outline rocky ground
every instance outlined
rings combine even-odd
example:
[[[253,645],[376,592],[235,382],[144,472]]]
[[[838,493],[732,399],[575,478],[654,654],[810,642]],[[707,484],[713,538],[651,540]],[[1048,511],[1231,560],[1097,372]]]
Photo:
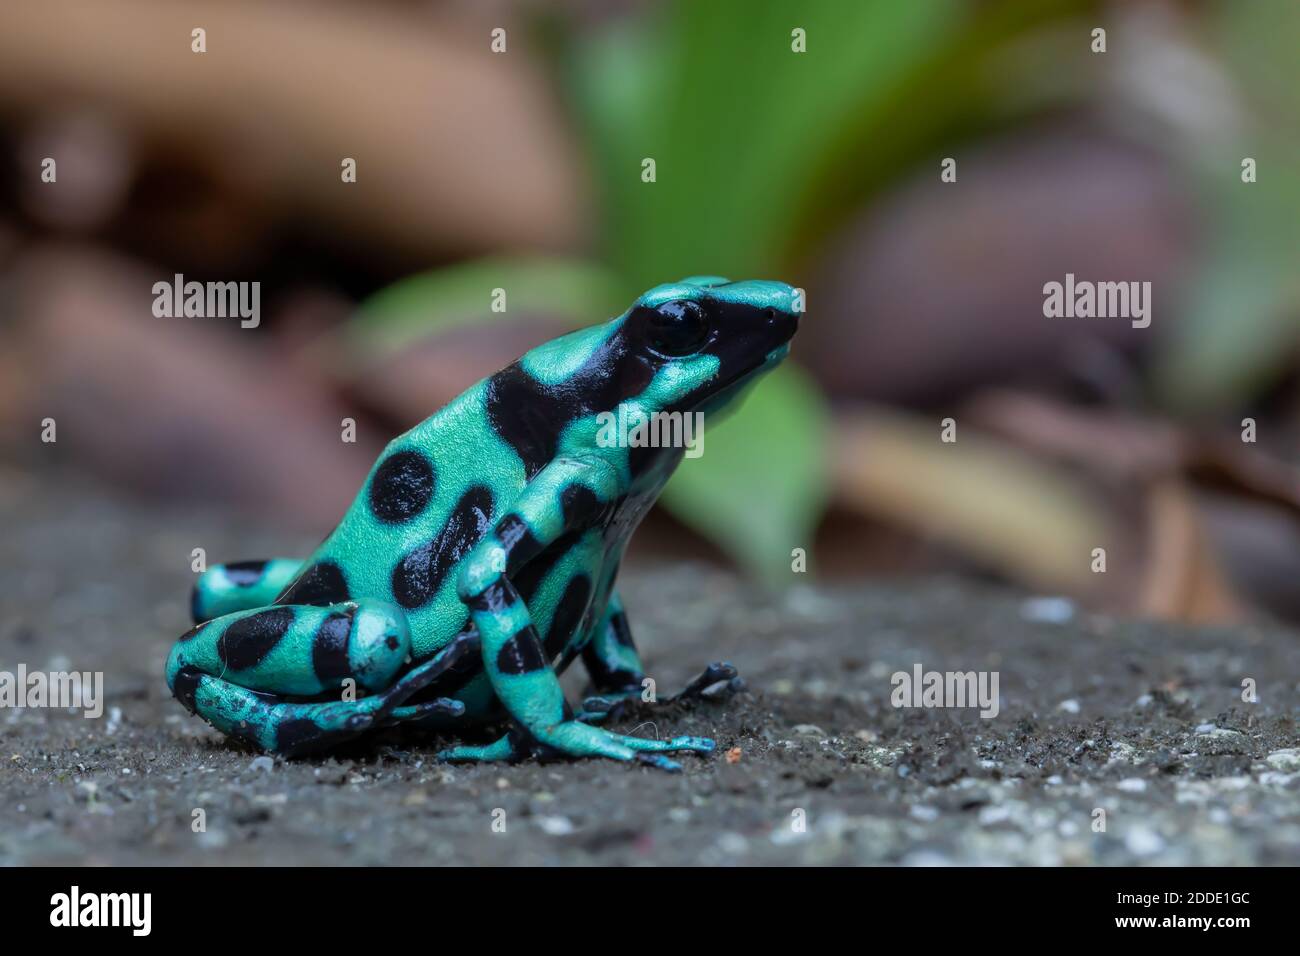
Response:
[[[168,696],[160,675],[171,639],[186,627],[190,551],[201,545],[213,561],[308,550],[313,540],[286,540],[216,515],[158,513],[87,489],[5,475],[0,484],[0,669],[97,670],[105,673],[106,706],[99,720],[59,710],[0,710],[0,864],[80,863],[249,864],[826,864],[1172,864],[1239,865],[1300,863],[1300,635],[1275,626],[1196,630],[1092,616],[1068,605],[947,581],[807,584],[778,597],[760,595],[728,573],[702,564],[634,564],[624,574],[624,591],[640,644],[661,692],[671,692],[711,659],[731,659],[748,681],[749,691],[728,701],[642,706],[620,725],[643,735],[700,734],[718,739],[713,758],[686,758],[680,776],[609,762],[450,767],[431,762],[438,742],[393,734],[337,757],[285,762],[228,743]],[[989,720],[970,710],[893,708],[891,674],[925,669],[998,672],[1001,711]],[[1241,701],[1246,678],[1256,681],[1258,703]],[[582,682],[575,672],[566,680],[575,696]]]

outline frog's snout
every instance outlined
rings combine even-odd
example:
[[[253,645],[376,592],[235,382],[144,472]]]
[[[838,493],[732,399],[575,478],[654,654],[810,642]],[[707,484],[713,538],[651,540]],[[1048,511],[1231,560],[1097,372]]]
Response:
[[[755,323],[761,327],[762,337],[774,347],[788,342],[798,329],[799,316],[802,309],[802,292],[783,282],[767,280],[745,280],[711,288],[708,294],[722,303],[743,307],[741,325],[754,329]],[[743,336],[744,330],[737,327],[736,333]]]
[[[799,314],[792,309],[787,311],[769,306],[765,311],[766,325],[771,335],[782,342],[788,342],[798,330]]]

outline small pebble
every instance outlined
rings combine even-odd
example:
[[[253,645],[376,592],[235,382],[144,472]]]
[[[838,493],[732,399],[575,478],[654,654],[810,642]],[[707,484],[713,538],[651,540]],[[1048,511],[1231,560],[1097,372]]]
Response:
[[[1070,599],[1062,597],[1033,597],[1022,602],[1020,612],[1023,619],[1034,622],[1060,624],[1068,623],[1075,616],[1075,605]]]
[[[1011,816],[1011,811],[1009,807],[1005,805],[995,804],[985,806],[980,809],[978,817],[980,824],[986,826],[997,824],[1009,820]]]
[[[536,820],[538,827],[545,833],[552,836],[562,836],[572,834],[575,830],[575,826],[569,818],[562,816],[538,816]]]
[[[801,735],[825,737],[826,735],[825,731],[817,725],[809,724],[799,724],[792,728],[793,733]]]
[[[748,852],[748,842],[744,836],[738,833],[732,832],[725,832],[718,837],[717,843],[720,849],[729,854],[736,855],[740,855]]]
[[[1288,748],[1275,751],[1268,754],[1265,758],[1266,763],[1275,770],[1291,772],[1300,770],[1300,749],[1294,748]]]
[[[229,842],[227,835],[224,831],[218,829],[215,829],[197,834],[197,845],[206,850],[214,850],[224,848]]]
[[[1216,727],[1207,732],[1197,733],[1193,739],[1194,744],[1199,752],[1210,755],[1231,755],[1248,753],[1251,748],[1250,740],[1243,734],[1237,731]]]
[[[1125,836],[1125,847],[1134,855],[1144,857],[1156,854],[1164,849],[1165,841],[1159,834],[1146,825],[1138,824],[1129,828]]]

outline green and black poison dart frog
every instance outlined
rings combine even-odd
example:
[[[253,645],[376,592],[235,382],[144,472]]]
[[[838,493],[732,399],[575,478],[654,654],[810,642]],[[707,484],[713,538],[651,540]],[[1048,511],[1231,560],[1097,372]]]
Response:
[[[696,277],[650,289],[617,319],[549,341],[473,387],[387,446],[340,523],[308,559],[234,563],[211,568],[198,579],[193,596],[194,627],[175,643],[166,665],[166,684],[183,704],[222,732],[288,756],[324,749],[375,728],[407,722],[439,731],[498,721],[510,730],[486,746],[458,746],[437,755],[447,761],[487,761],[559,756],[600,756],[678,770],[664,752],[713,750],[713,740],[691,736],[657,740],[616,734],[594,725],[642,689],[643,671],[614,582],[629,539],[683,456],[682,447],[630,447],[599,435],[601,412],[713,412],[733,402],[746,386],[784,359],[797,326],[795,290],[783,283]],[[557,675],[580,656],[597,691],[576,714],[566,704]],[[685,695],[736,677],[735,668],[716,662],[688,686]]]

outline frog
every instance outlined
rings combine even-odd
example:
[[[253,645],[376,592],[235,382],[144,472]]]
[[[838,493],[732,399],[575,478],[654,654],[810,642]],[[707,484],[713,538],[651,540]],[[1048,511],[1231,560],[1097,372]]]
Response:
[[[598,757],[680,772],[671,754],[712,752],[716,741],[698,736],[644,737],[614,732],[605,725],[650,686],[616,581],[630,539],[684,456],[682,443],[609,439],[611,414],[637,421],[677,413],[715,420],[788,355],[802,309],[797,290],[782,282],[695,276],[650,288],[618,317],[547,341],[481,381],[385,446],[341,520],[309,557],[234,562],[210,567],[197,578],[190,601],[193,626],[175,642],[165,663],[165,684],[184,707],[233,740],[288,758],[323,752],[386,727],[411,727],[463,741],[436,754],[438,762],[463,763]],[[668,701],[741,688],[735,665],[716,660]],[[567,701],[558,677],[580,659],[590,679],[589,693],[576,711]]]

